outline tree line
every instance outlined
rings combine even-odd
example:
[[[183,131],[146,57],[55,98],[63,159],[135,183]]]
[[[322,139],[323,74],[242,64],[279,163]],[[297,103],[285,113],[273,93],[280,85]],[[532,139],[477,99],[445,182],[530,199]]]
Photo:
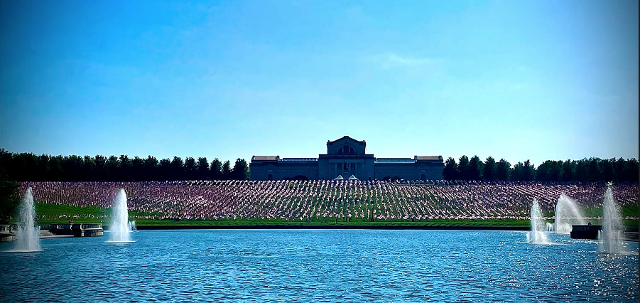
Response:
[[[230,161],[221,162],[217,157],[210,163],[206,157],[200,157],[196,159],[192,157],[183,158],[176,156],[159,160],[155,157],[151,156],[144,158],[136,156],[132,158],[126,155],[117,156],[112,155],[108,157],[100,155],[83,157],[75,155],[65,156],[35,155],[31,153],[10,153],[0,148],[0,173],[10,180],[25,181],[164,181],[187,180],[246,180],[250,178],[248,163],[243,159],[237,158],[232,168]]]
[[[136,156],[132,158],[125,155],[107,157],[100,155],[83,157],[75,155],[65,156],[35,155],[31,153],[11,153],[0,148],[0,172],[6,179],[21,181],[163,181],[186,180],[246,180],[251,178],[247,162],[243,159],[237,158],[232,168],[230,161],[222,162],[217,158],[210,162],[206,157],[193,158],[189,157],[183,159],[177,156],[161,159],[151,156],[144,158]],[[513,165],[504,159],[496,161],[492,156],[483,161],[477,156],[470,158],[463,154],[457,161],[451,157],[446,160],[443,175],[444,180],[481,180],[492,181],[496,180],[509,181],[593,182],[602,181],[627,182],[638,182],[638,160],[618,158],[605,159],[595,158],[559,161],[548,160],[536,167],[528,160]]]
[[[602,181],[627,182],[638,182],[638,160],[634,159],[613,158],[609,159],[589,158],[578,160],[572,160],[558,161],[548,160],[536,167],[528,160],[513,165],[504,159],[497,162],[493,157],[489,157],[483,162],[477,155],[469,159],[465,154],[457,161],[451,157],[446,160],[442,178],[449,180],[522,181],[561,182],[598,182]]]

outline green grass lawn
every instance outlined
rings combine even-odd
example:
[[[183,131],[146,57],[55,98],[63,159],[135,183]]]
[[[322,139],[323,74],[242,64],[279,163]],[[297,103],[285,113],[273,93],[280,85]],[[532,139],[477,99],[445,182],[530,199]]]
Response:
[[[132,218],[138,226],[169,226],[173,225],[182,226],[210,225],[215,226],[262,226],[275,225],[298,226],[355,226],[359,225],[372,226],[433,226],[456,227],[525,227],[530,226],[529,220],[472,220],[468,219],[460,220],[441,219],[437,220],[423,220],[412,222],[408,220],[382,220],[370,221],[366,219],[355,219],[348,221],[342,219],[326,218],[315,218],[311,220],[295,220],[291,221],[280,219],[245,219],[197,220],[156,220]],[[110,209],[97,207],[79,207],[73,206],[36,203],[36,214],[40,217],[37,221],[39,225],[44,226],[54,223],[65,223],[71,220],[77,223],[89,223],[102,222],[105,226],[109,224]],[[621,216],[638,216],[638,205],[628,205],[621,208]],[[594,217],[602,215],[602,207],[583,210],[586,216]],[[623,220],[626,226],[638,226],[638,220]],[[141,212],[130,211],[130,216],[149,215]],[[602,224],[597,220],[592,220],[592,224]],[[43,214],[46,219],[42,219]]]
[[[209,226],[272,226],[276,225],[281,226],[452,226],[450,227],[459,226],[463,227],[484,226],[509,227],[520,226],[529,226],[529,220],[425,220],[412,222],[408,221],[391,220],[371,221],[366,220],[362,221],[358,220],[346,221],[340,219],[336,220],[312,220],[308,221],[300,220],[289,221],[280,219],[263,220],[257,219],[215,220],[154,220],[136,219],[136,225],[141,226],[198,226],[196,225]]]
[[[89,216],[87,215],[96,216],[102,216],[110,214],[110,209],[103,208],[92,206],[80,207],[64,205],[47,204],[41,203],[36,203],[35,207],[36,213],[39,216],[44,215],[48,217],[58,215],[70,215]]]

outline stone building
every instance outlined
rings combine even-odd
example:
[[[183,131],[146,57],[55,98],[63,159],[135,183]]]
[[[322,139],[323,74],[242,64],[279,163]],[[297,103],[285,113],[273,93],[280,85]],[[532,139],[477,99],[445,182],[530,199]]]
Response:
[[[319,154],[319,158],[281,158],[277,156],[253,156],[250,163],[251,177],[254,180],[313,179],[331,180],[340,176],[345,179],[353,176],[361,180],[403,179],[408,180],[441,180],[444,165],[442,156],[415,156],[411,158],[377,158],[372,154],[366,154],[366,142],[355,140],[347,135],[339,139],[327,142],[327,154]]]

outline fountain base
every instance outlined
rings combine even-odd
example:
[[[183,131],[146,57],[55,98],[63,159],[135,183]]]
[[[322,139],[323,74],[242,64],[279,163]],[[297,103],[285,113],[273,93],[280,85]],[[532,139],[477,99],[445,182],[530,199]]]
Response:
[[[602,227],[598,225],[574,225],[572,226],[572,230],[570,233],[570,237],[573,239],[590,239],[594,240],[598,239],[598,234]]]

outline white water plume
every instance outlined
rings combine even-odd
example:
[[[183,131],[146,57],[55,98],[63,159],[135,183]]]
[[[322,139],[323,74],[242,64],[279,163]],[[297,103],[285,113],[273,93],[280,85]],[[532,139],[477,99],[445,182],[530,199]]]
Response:
[[[542,219],[542,213],[538,201],[534,199],[533,204],[531,210],[531,231],[527,233],[527,241],[532,244],[550,244],[550,243],[545,232],[546,228],[545,222]]]
[[[581,225],[585,225],[586,223],[581,213],[580,209],[575,200],[565,195],[561,194],[556,205],[555,218],[554,229],[556,233],[561,234],[569,234],[572,230],[572,225],[575,224]]]
[[[40,228],[35,225],[35,206],[31,187],[29,187],[26,192],[21,202],[19,207],[18,226],[16,238],[15,248],[7,252],[33,252],[42,251],[40,243]]]
[[[611,188],[608,187],[605,194],[603,208],[604,215],[602,229],[599,234],[599,238],[601,241],[599,245],[599,252],[608,253],[618,254],[626,252],[623,245],[623,228],[620,210],[613,197]]]
[[[128,219],[127,197],[125,192],[122,188],[118,193],[115,200],[114,206],[112,210],[112,218],[111,225],[109,229],[110,240],[106,242],[116,243],[123,243],[136,242],[131,240],[131,224]]]

